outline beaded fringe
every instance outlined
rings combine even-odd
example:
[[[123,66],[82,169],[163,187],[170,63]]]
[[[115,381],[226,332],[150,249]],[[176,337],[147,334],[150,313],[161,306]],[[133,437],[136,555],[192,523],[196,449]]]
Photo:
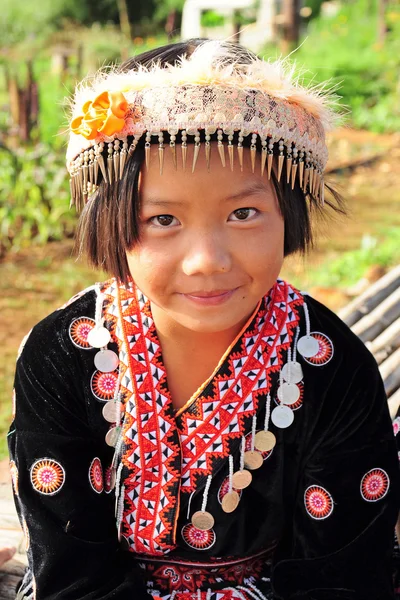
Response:
[[[283,176],[293,190],[296,179],[304,193],[313,196],[323,207],[324,203],[324,180],[321,166],[308,151],[282,139],[278,140],[253,133],[251,138],[250,153],[253,174],[259,168],[261,176],[266,172],[270,180],[274,156],[274,144],[278,144],[277,178],[280,183]],[[122,179],[127,157],[134,154],[141,135],[135,135],[130,147],[127,141],[116,140],[107,144],[107,160],[103,156],[106,144],[102,142],[81,153],[72,164],[70,184],[71,192],[71,206],[75,205],[78,211],[84,207],[90,195],[97,191],[100,173],[104,182],[111,185]],[[227,148],[229,166],[233,172],[235,149],[233,142],[233,134],[227,135],[228,143],[224,145],[223,132],[220,128],[217,132],[217,149],[223,168],[227,163],[225,153]],[[188,167],[188,154],[187,133],[184,129],[181,133],[181,153],[183,171]],[[190,169],[194,172],[201,148],[200,133],[198,130],[194,136],[193,157]],[[159,169],[163,173],[165,147],[163,133],[157,133],[158,143]],[[239,130],[236,149],[240,169],[243,170],[243,143],[244,137]],[[152,134],[148,131],[145,135],[145,163],[148,170],[150,163],[150,155]],[[204,145],[207,168],[210,169],[211,149],[211,136],[206,133]],[[170,135],[169,146],[175,168],[177,168],[176,135]],[[259,137],[261,144],[261,155],[259,167],[257,167],[257,153],[256,144]]]

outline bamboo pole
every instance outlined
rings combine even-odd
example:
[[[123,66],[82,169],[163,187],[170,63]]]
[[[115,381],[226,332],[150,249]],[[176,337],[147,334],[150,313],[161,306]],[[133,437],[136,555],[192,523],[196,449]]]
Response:
[[[362,294],[351,302],[341,310],[339,311],[338,316],[350,327],[356,323],[363,317],[374,309],[390,294],[400,286],[400,264],[392,269],[385,275],[371,286]]]
[[[395,350],[400,347],[400,317],[372,341],[366,344],[368,348],[373,354],[379,365]]]
[[[398,318],[400,317],[400,287],[399,287],[387,297],[373,310],[359,321],[353,325],[352,330],[364,343],[375,339],[378,335]]]
[[[400,348],[398,348],[388,359],[381,364],[379,368],[385,387],[386,392],[389,397],[396,392],[396,394],[400,386]]]

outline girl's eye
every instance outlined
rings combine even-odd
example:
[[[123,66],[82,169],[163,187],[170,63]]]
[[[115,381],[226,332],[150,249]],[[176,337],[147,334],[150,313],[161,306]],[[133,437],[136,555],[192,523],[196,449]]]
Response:
[[[168,214],[164,214],[162,215],[158,215],[154,217],[151,218],[150,221],[153,225],[162,227],[166,228],[170,226],[171,225],[175,225],[179,222],[178,221],[174,216]]]
[[[257,210],[253,208],[241,208],[232,212],[229,218],[229,220],[238,221],[245,221],[250,219],[250,218],[255,216],[257,212]]]

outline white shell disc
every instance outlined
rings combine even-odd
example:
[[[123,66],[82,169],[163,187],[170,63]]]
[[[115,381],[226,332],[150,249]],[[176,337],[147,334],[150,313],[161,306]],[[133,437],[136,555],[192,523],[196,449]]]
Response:
[[[260,468],[263,464],[263,459],[262,454],[255,450],[253,451],[249,450],[244,453],[244,461],[245,467],[246,467],[251,470],[254,470]]]
[[[289,377],[289,364],[287,363],[283,366],[282,371],[282,376],[285,381],[296,384],[300,382],[303,378],[303,372],[301,364],[296,361],[292,361],[290,364],[290,380]]]
[[[110,342],[111,338],[110,333],[107,328],[103,327],[98,328],[94,327],[87,335],[87,341],[89,345],[95,348],[101,348],[105,346]]]
[[[306,335],[301,337],[298,341],[297,348],[298,352],[304,357],[309,358],[315,356],[319,351],[319,344],[317,340],[313,336],[309,335],[309,336]]]
[[[234,490],[230,492],[226,493],[222,499],[221,506],[222,504],[222,508],[225,513],[230,513],[237,509],[240,499],[240,497],[238,493]]]
[[[244,469],[241,471],[237,471],[233,473],[232,480],[233,487],[240,490],[244,489],[250,485],[252,480],[252,475],[249,470]]]
[[[206,511],[198,511],[193,514],[191,521],[192,525],[198,529],[205,531],[212,529],[214,522],[214,518],[210,512]]]
[[[286,428],[290,426],[293,422],[294,418],[294,414],[292,410],[289,406],[283,405],[279,405],[272,411],[271,416],[271,420],[277,428]]]
[[[115,423],[116,421],[118,404],[112,400],[105,403],[102,410],[102,413],[105,420],[111,423]],[[120,415],[123,415],[123,407],[122,403],[118,403],[120,404]]]
[[[116,445],[118,440],[120,427],[112,427],[107,433],[105,437],[106,442],[108,446],[115,447]]]
[[[296,403],[300,396],[300,390],[296,384],[292,383],[284,383],[278,388],[277,395],[280,401],[284,404],[291,405]]]
[[[97,369],[102,372],[112,372],[118,367],[119,363],[119,359],[117,354],[111,350],[107,349],[105,350],[101,350],[95,355],[94,359],[94,363]]]

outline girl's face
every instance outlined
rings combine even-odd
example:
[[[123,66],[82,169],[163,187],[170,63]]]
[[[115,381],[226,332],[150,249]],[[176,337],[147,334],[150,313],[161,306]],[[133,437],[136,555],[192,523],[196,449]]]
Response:
[[[260,158],[257,154],[256,173],[252,173],[249,149],[245,149],[243,172],[239,167],[237,154],[233,173],[226,155],[226,168],[222,167],[216,146],[212,144],[211,166],[208,172],[202,145],[194,173],[190,172],[193,148],[189,146],[186,172],[182,168],[180,149],[177,158],[177,171],[174,166],[169,148],[165,149],[163,175],[159,172],[158,147],[152,148],[149,170],[142,168],[139,190],[140,196],[140,241],[126,254],[132,277],[139,288],[157,308],[157,314],[171,325],[175,324],[196,332],[215,333],[227,330],[239,331],[254,310],[258,302],[272,287],[282,266],[284,247],[284,224],[272,182],[268,181],[267,175],[260,176]]]

